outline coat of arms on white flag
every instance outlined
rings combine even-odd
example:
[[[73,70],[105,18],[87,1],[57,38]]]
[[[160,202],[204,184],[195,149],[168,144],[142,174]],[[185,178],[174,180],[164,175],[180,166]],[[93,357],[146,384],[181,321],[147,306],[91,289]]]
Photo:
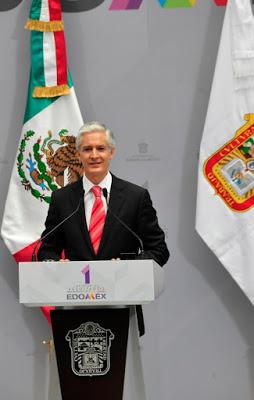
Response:
[[[24,123],[9,187],[2,224],[1,234],[8,248],[17,262],[24,261],[30,261],[34,246],[43,231],[52,191],[78,179],[82,174],[82,166],[76,155],[75,142],[75,136],[83,122],[70,75],[67,68],[67,61],[60,0],[33,0],[29,18],[25,27],[31,30],[31,69]]]
[[[254,17],[251,5],[251,0],[229,0],[227,5],[212,88],[200,151],[197,203],[196,228],[200,235],[240,286],[250,300],[254,305],[254,270],[253,266],[254,252],[253,242],[254,238]]]

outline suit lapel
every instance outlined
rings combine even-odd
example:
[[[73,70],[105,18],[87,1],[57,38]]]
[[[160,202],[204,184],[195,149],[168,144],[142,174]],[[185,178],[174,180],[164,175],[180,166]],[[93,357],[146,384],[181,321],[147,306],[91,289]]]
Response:
[[[117,215],[119,215],[119,212],[124,202],[125,198],[124,189],[125,183],[121,180],[112,175],[112,182],[110,194],[109,205],[110,209]],[[98,256],[102,254],[105,247],[110,247],[110,242],[111,236],[114,230],[114,227],[117,221],[115,217],[108,211],[105,222],[103,233],[98,251]]]
[[[73,186],[70,194],[71,198],[71,202],[74,210],[78,203],[78,199],[81,199],[81,203],[78,211],[74,217],[72,218],[74,218],[73,222],[77,225],[84,243],[86,243],[89,248],[90,252],[94,255],[92,256],[95,257],[93,246],[92,246],[88,229],[86,222],[84,203],[84,199],[81,197],[84,196],[83,183],[81,178],[78,182],[77,180],[77,185]]]

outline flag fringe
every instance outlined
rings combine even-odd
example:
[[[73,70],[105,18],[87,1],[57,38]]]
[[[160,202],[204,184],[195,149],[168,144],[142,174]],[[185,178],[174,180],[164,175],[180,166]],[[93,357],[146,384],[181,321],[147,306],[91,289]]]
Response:
[[[48,87],[35,87],[34,91],[33,92],[33,97],[38,98],[49,98],[56,97],[64,95],[69,95],[70,93],[70,89],[68,85],[67,84],[63,84],[63,85]]]
[[[39,31],[44,32],[48,32],[63,31],[64,29],[64,24],[62,20],[56,21],[42,21],[38,20],[28,19],[25,26],[25,29]]]

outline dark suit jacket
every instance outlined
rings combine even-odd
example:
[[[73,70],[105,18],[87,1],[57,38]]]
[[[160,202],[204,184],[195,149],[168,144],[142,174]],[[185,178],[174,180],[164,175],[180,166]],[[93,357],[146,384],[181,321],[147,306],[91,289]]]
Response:
[[[80,202],[80,206],[78,212],[44,240],[38,252],[38,259],[43,260],[47,259],[60,260],[63,249],[65,252],[65,257],[71,260],[97,260],[110,259],[120,257],[120,253],[137,252],[139,245],[138,240],[126,229],[122,226],[110,212],[107,213],[103,234],[97,255],[94,254],[86,222],[83,197],[83,191],[82,178],[80,180],[61,189],[53,192],[51,203],[46,221],[46,229],[41,236],[44,235],[75,210]],[[112,184],[111,188],[109,206],[115,214],[119,217],[136,233],[140,236],[143,241],[145,253],[143,257],[153,259],[161,266],[167,262],[169,255],[164,234],[158,224],[157,216],[152,204],[148,191],[141,187],[120,179],[112,175]]]
[[[107,214],[103,234],[98,251],[97,256],[94,252],[86,223],[83,195],[84,195],[82,179],[61,189],[53,192],[51,203],[46,221],[46,228],[42,235],[42,237],[68,216],[79,206],[78,212],[46,238],[43,242],[38,252],[38,259],[43,260],[48,259],[59,260],[64,249],[66,259],[75,260],[103,260],[121,257],[121,253],[137,253],[139,246],[139,241],[125,228],[116,219],[108,210]],[[144,254],[136,258],[143,258],[154,259],[159,265],[163,266],[167,261],[169,257],[169,253],[165,241],[165,236],[158,224],[156,213],[147,190],[143,188],[118,178],[112,175],[112,182],[109,205],[110,209],[130,227],[142,239],[144,247]],[[140,336],[144,335],[144,322],[141,306],[136,306]]]

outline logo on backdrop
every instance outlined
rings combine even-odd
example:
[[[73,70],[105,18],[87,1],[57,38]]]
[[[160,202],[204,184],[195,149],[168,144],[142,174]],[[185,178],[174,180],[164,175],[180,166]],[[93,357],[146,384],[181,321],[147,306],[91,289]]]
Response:
[[[75,136],[68,134],[68,130],[63,129],[58,133],[58,137],[53,137],[52,131],[48,131],[48,135],[44,138],[36,136],[33,130],[25,132],[21,141],[17,158],[17,168],[21,183],[25,190],[30,191],[34,197],[50,204],[51,192],[68,184],[75,181],[82,176],[83,168],[81,163],[77,155],[75,144]]]
[[[91,322],[82,323],[76,330],[70,330],[67,334],[65,338],[69,343],[71,351],[71,366],[74,374],[80,376],[98,376],[105,375],[110,369],[110,352],[111,342],[114,338],[114,335],[110,329],[106,329],[102,327],[97,323]]]
[[[100,5],[105,1],[103,0],[61,0],[62,8],[63,11],[66,12],[77,12],[88,11],[95,8]]]
[[[6,11],[14,8],[18,6],[22,1],[23,0],[4,0],[6,1],[2,1],[0,5],[0,11]]]
[[[247,122],[236,132],[235,136],[212,155],[204,164],[204,174],[211,186],[215,189],[215,193],[220,197],[229,208],[235,211],[246,211],[254,206],[254,114],[247,114],[243,117]]]
[[[159,161],[160,159],[160,158],[150,153],[149,154],[148,147],[149,147],[147,143],[145,142],[141,142],[137,144],[138,148],[138,153],[135,154],[130,157],[127,158],[126,161]]]
[[[89,264],[87,264],[81,269],[81,273],[83,276],[84,284],[80,283],[77,284],[72,287],[68,288],[66,296],[67,301],[86,301],[101,300],[105,300],[107,299],[107,295],[106,291],[104,287],[97,284],[93,284],[91,283],[90,272],[90,268]]]
[[[105,2],[103,0],[62,0],[62,8],[64,12],[78,12],[87,11],[93,9]],[[110,10],[134,10],[139,9],[144,0],[111,0]],[[179,0],[154,0],[163,8],[190,8],[196,5],[197,0],[182,0],[181,5],[179,5]],[[0,5],[0,11],[7,11],[12,9],[18,6],[23,0],[3,0]],[[215,5],[220,6],[224,6],[227,4],[227,0],[206,0],[209,1],[213,1]]]

